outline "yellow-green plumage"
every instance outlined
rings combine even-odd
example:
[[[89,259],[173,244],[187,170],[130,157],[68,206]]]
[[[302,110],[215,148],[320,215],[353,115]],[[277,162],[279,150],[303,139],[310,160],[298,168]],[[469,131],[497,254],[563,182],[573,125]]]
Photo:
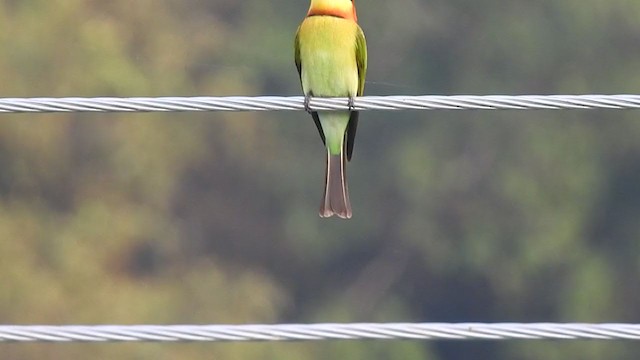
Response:
[[[355,11],[351,0],[312,0],[309,16],[303,21],[298,30],[295,41],[295,60],[305,96],[324,97],[355,97],[363,94],[367,58],[365,38],[361,29],[355,20]],[[327,174],[324,201],[321,206],[320,216],[327,217],[335,214],[343,218],[351,218],[351,210],[344,171],[345,163],[345,156],[350,160],[352,152],[358,117],[358,113],[354,111],[322,111],[312,114],[321,136],[327,147]],[[352,10],[352,17],[348,16],[348,10]]]

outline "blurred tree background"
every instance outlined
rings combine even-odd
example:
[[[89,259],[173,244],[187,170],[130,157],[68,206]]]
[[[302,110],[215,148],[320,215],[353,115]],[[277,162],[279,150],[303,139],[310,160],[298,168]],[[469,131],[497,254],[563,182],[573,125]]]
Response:
[[[310,116],[301,112],[0,115],[0,324],[130,324],[397,321],[476,321],[639,322],[640,216],[640,111],[416,111],[412,112],[363,112],[349,174],[354,217],[350,222],[317,217],[324,172],[324,151]],[[308,7],[307,0],[136,0],[7,0],[0,2],[0,97],[70,96],[298,95],[301,91],[293,62],[293,36]],[[359,1],[358,15],[368,40],[370,64],[366,94],[522,94],[637,93],[640,86],[640,2],[609,0],[526,1],[470,0]],[[0,344],[3,359],[91,358],[96,359],[256,358],[263,359],[570,359],[633,358],[636,350],[629,342],[351,342],[215,344]]]

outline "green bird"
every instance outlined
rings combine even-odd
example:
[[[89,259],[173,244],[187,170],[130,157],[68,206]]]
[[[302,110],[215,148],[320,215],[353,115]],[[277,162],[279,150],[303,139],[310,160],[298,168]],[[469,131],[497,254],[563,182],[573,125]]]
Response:
[[[353,0],[311,0],[310,7],[306,17],[298,28],[295,39],[295,62],[300,78],[305,100],[305,107],[309,110],[309,101],[311,97],[348,97],[353,107],[353,97],[363,95],[367,65],[367,51],[364,33],[357,23],[356,9]],[[321,217],[337,216],[346,219],[351,218],[352,214],[345,174],[346,160],[351,160],[358,119],[358,111],[310,111],[314,121],[327,150],[325,189],[319,213]]]

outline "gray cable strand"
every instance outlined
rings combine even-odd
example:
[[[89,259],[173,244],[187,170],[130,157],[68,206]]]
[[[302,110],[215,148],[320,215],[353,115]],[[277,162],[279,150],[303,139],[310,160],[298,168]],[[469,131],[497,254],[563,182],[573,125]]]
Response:
[[[254,97],[136,97],[122,98],[108,97],[86,98],[75,97],[55,98],[0,98],[0,113],[79,112],[172,112],[195,111],[257,111],[304,110],[304,98],[300,96],[285,97],[267,96]],[[354,99],[354,110],[496,110],[500,109],[517,110],[546,109],[640,109],[640,95],[519,95],[515,96],[495,95],[472,96],[468,95],[457,95],[453,96],[374,96],[358,97]],[[311,98],[310,105],[311,110],[349,110],[348,98]]]
[[[564,340],[575,339],[588,339],[611,340],[617,339],[640,340],[640,324],[605,323],[601,324],[571,323],[355,323],[336,324],[321,324],[230,325],[112,325],[78,326],[71,325],[55,326],[29,325],[8,325],[0,326],[0,342],[134,342],[139,341],[154,342],[202,341],[212,342],[227,341],[301,341],[379,339],[466,340],[548,339]]]

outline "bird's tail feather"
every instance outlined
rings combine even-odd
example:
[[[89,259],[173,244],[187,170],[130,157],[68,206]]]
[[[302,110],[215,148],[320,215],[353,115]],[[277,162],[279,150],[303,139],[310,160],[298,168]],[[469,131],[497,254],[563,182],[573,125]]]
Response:
[[[348,219],[352,217],[352,212],[350,204],[346,179],[346,171],[345,167],[346,163],[344,149],[339,154],[333,155],[327,150],[327,160],[325,186],[324,196],[319,213],[321,217],[328,217],[335,215],[344,219]]]

